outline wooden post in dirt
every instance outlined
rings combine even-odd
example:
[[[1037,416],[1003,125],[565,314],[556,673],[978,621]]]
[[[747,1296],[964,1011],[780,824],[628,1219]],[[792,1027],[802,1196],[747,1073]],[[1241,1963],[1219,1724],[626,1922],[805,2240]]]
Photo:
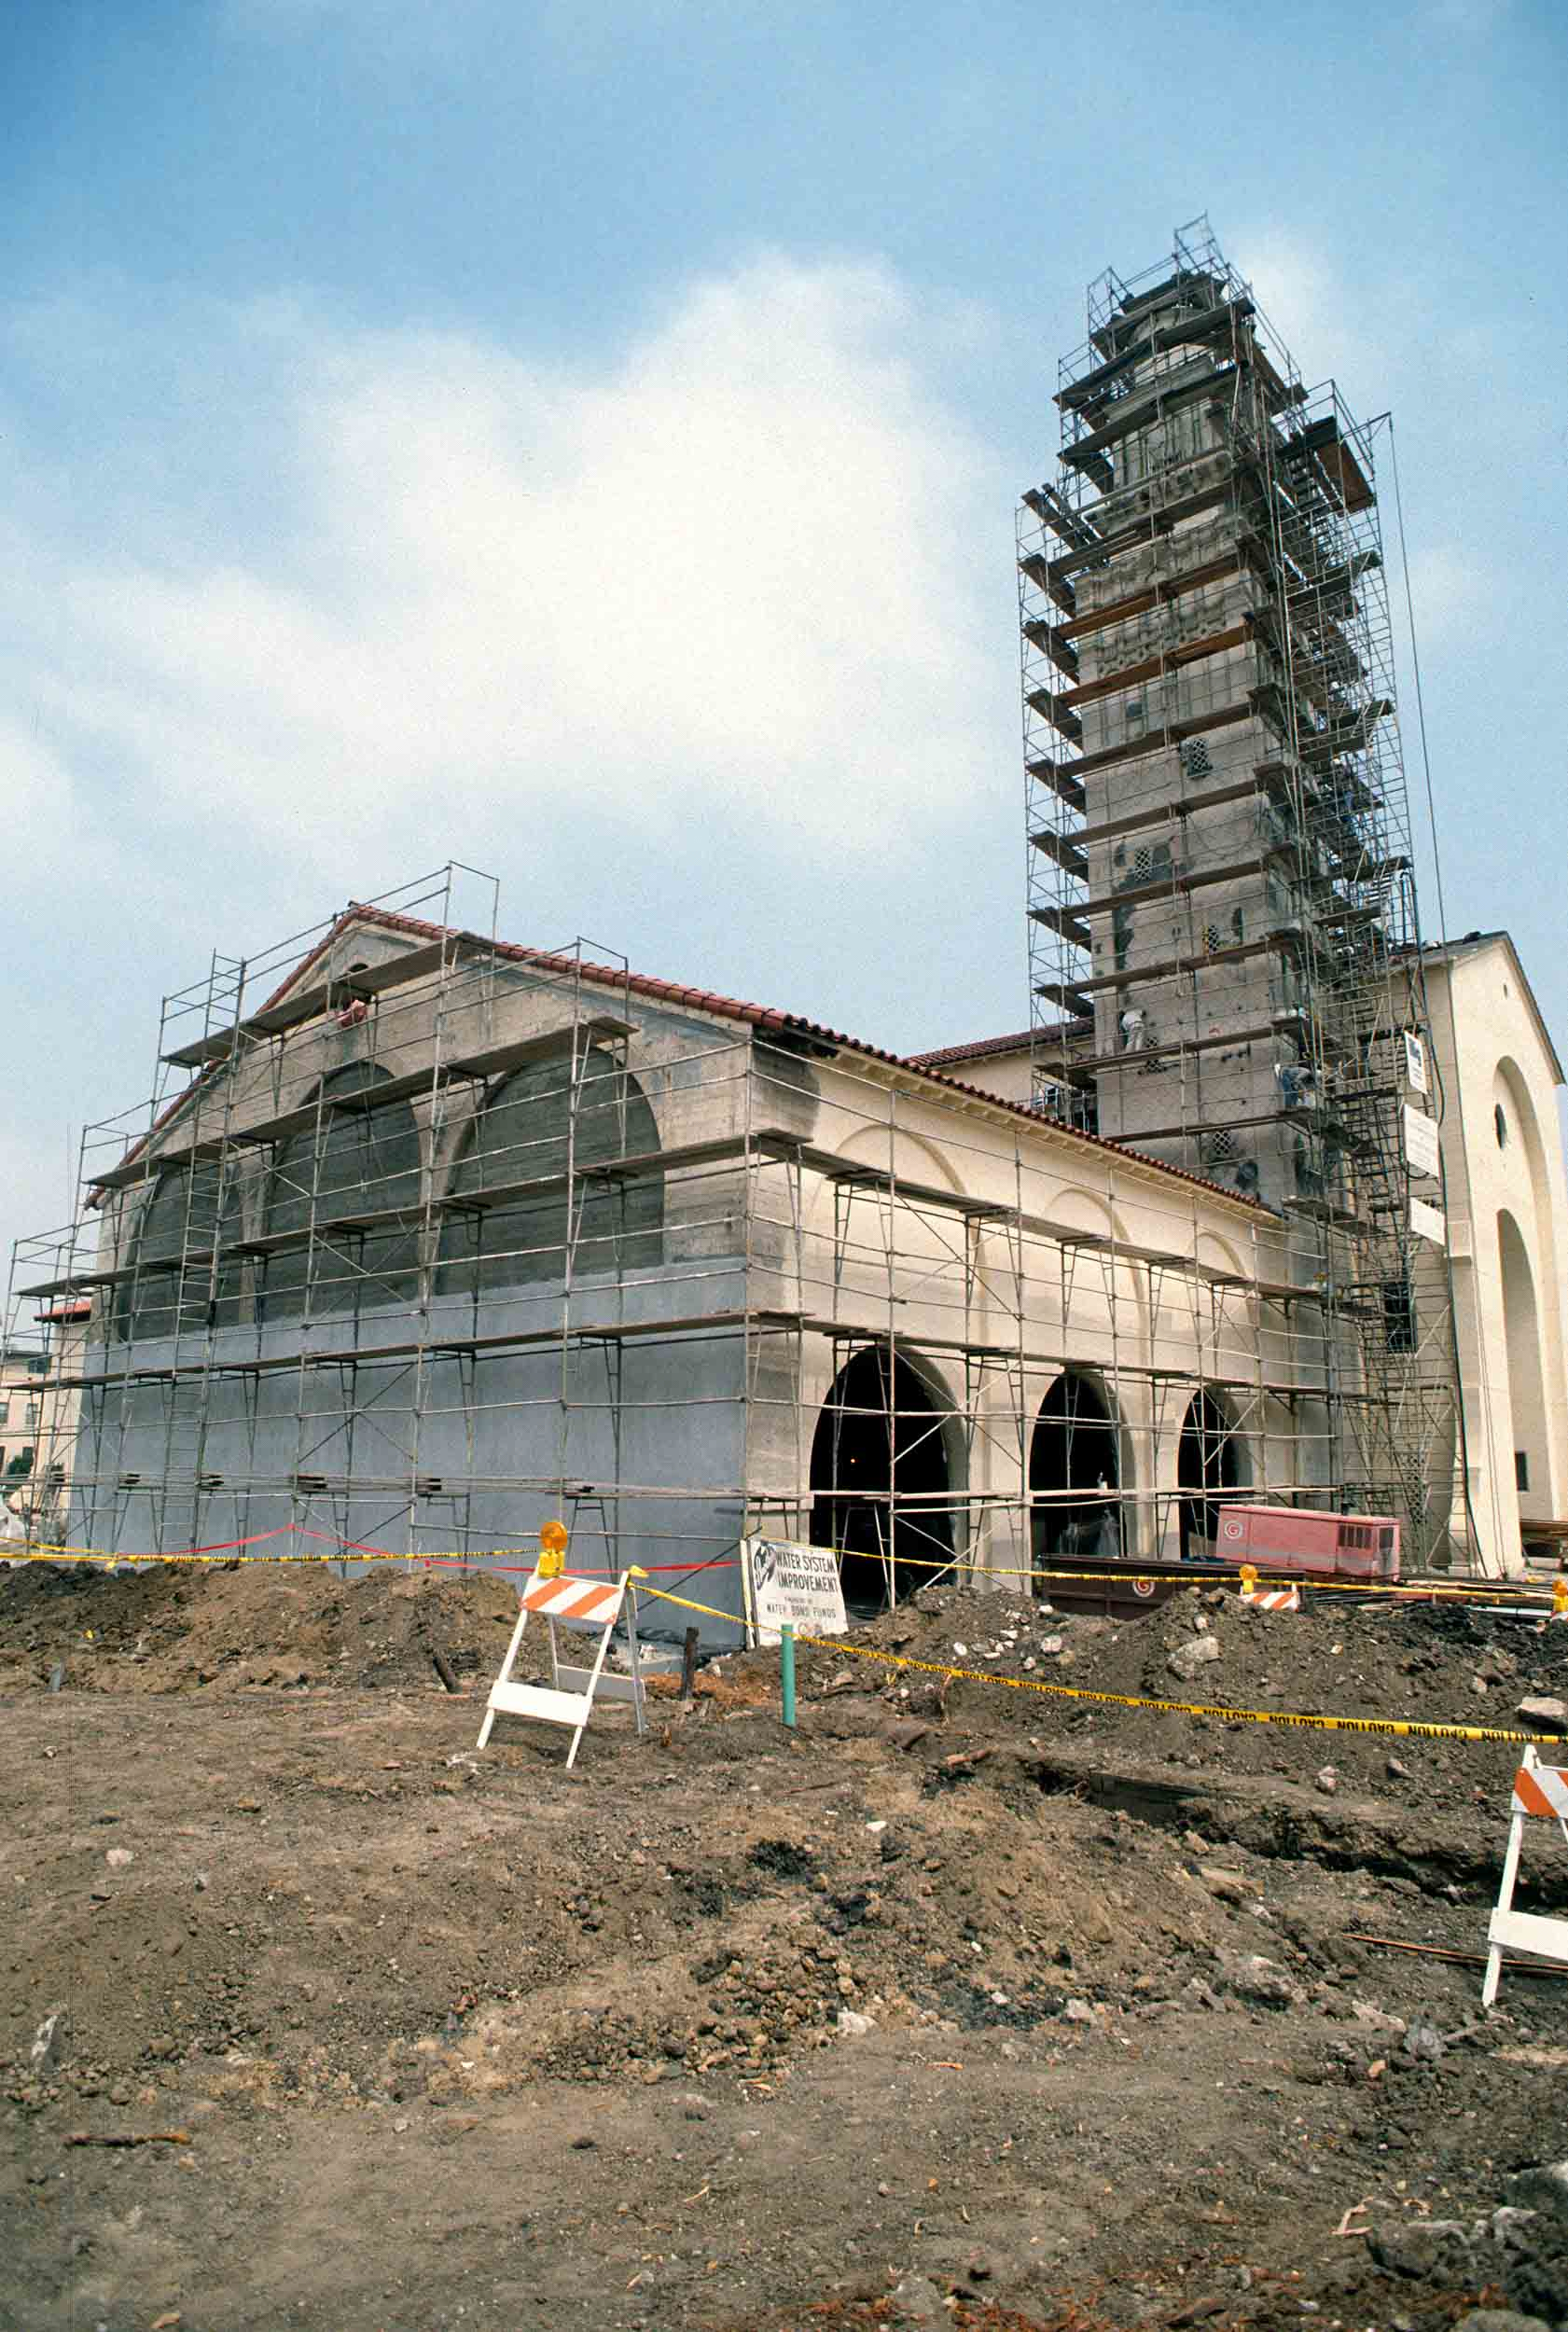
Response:
[[[693,1705],[699,1631],[695,1626],[688,1626],[684,1633],[682,1674],[682,1702],[688,1709]]]

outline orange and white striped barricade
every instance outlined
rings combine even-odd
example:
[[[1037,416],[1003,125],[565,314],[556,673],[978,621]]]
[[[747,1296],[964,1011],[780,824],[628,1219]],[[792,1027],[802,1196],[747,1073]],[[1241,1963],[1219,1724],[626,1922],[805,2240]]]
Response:
[[[573,1738],[565,1767],[572,1768],[597,1694],[631,1699],[639,1736],[646,1729],[635,1615],[634,1568],[623,1571],[617,1579],[594,1579],[540,1566],[522,1587],[519,1618],[489,1697],[477,1747],[485,1748],[497,1714],[510,1714],[573,1728]],[[549,1634],[553,1684],[550,1687],[513,1682],[511,1673],[530,1616],[544,1619]],[[597,1632],[599,1640],[592,1664],[585,1668],[562,1661],[557,1637],[559,1626]],[[624,1610],[631,1662],[630,1674],[624,1678],[604,1673],[611,1633]]]
[[[1512,1819],[1497,1902],[1488,1926],[1489,1951],[1482,1992],[1482,2006],[1491,2006],[1497,1992],[1505,1947],[1513,1946],[1559,1962],[1568,1962],[1568,1919],[1517,1912],[1512,1904],[1525,1822],[1531,1818],[1555,1819],[1568,1839],[1568,1769],[1541,1764],[1533,1745],[1529,1745],[1515,1777],[1511,1802]]]
[[[1240,1592],[1242,1601],[1256,1610],[1265,1613],[1297,1613],[1301,1607],[1299,1587],[1293,1583],[1259,1586],[1256,1566],[1244,1563],[1240,1571]]]

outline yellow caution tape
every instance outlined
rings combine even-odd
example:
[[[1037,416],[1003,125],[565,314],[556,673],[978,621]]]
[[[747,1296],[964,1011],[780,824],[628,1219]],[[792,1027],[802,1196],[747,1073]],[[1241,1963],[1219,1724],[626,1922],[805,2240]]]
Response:
[[[797,1630],[795,1641],[831,1652],[867,1659],[888,1666],[1096,1704],[1217,1718],[1228,1722],[1282,1726],[1308,1730],[1337,1730],[1422,1739],[1446,1739],[1521,1745],[1553,1742],[1558,1736],[1531,1734],[1504,1728],[1457,1726],[1370,1717],[1341,1717],[1253,1710],[1115,1693],[923,1660],[853,1644],[838,1637],[817,1637]],[[641,1592],[737,1624],[737,1616],[649,1587]]]
[[[61,1546],[38,1542],[18,1542],[8,1551],[10,1562],[42,1559],[51,1562],[83,1562],[124,1565],[158,1565],[189,1563],[222,1565],[234,1562],[293,1563],[384,1562],[479,1564],[490,1561],[506,1563],[520,1571],[530,1571],[534,1565],[517,1560],[521,1550],[515,1548],[431,1550],[407,1553],[346,1546],[318,1551],[236,1554],[233,1550],[161,1552],[114,1550]],[[0,1562],[8,1558],[7,1546],[0,1542]]]
[[[1468,1599],[1490,1594],[1535,1603],[1546,1612],[1545,1589],[1535,1589],[1523,1581],[1474,1580],[1389,1582],[1334,1577],[1271,1567],[1260,1575],[1265,1584],[1295,1585],[1315,1592],[1342,1592],[1362,1596],[1389,1595],[1407,1599]],[[1194,1565],[1182,1575],[1140,1573],[1127,1565],[1091,1571],[1049,1567],[989,1566],[972,1572],[971,1584],[1008,1578],[1122,1583],[1146,1587],[1224,1587],[1237,1583],[1239,1572],[1217,1563]],[[900,1567],[951,1573],[958,1569],[958,1559],[919,1558],[898,1554]]]
[[[714,1607],[645,1584],[638,1591],[642,1594],[651,1596],[671,1603],[715,1617],[732,1625],[742,1626],[745,1624],[742,1616],[734,1612],[724,1612]]]
[[[923,1661],[838,1640],[797,1633],[797,1640],[836,1653],[866,1658],[887,1665],[1092,1703],[1215,1718],[1233,1723],[1277,1725],[1301,1729],[1334,1730],[1422,1739],[1446,1739],[1521,1745],[1557,1741],[1558,1735],[1536,1736],[1515,1730],[1367,1717],[1340,1717],[1254,1710],[1126,1695]]]
[[[1486,1596],[1511,1599],[1515,1604],[1550,1616],[1568,1616],[1568,1579],[1556,1580],[1548,1590],[1518,1581],[1471,1581],[1392,1583],[1337,1578],[1272,1569],[1259,1575],[1265,1585],[1295,1585],[1311,1593],[1342,1592],[1362,1597],[1383,1595],[1408,1600],[1475,1600]],[[1139,1573],[1131,1568],[1088,1571],[1056,1567],[1009,1566],[975,1569],[964,1585],[1007,1579],[1081,1582],[1103,1585],[1113,1581],[1149,1588],[1225,1587],[1238,1582],[1240,1572],[1195,1565],[1189,1575]],[[515,1561],[520,1550],[515,1548],[481,1549],[425,1549],[410,1554],[348,1545],[319,1553],[281,1553],[240,1559],[284,1562],[465,1562]],[[38,1541],[17,1542],[9,1560],[45,1558],[123,1563],[223,1562],[235,1559],[231,1549],[160,1553],[104,1549]],[[900,1555],[901,1567],[956,1575],[959,1562]]]

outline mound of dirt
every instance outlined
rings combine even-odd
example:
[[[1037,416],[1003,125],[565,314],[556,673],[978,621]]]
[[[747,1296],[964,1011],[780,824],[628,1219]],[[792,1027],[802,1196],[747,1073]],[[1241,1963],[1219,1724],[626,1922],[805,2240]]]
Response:
[[[911,1723],[951,1724],[998,1739],[1093,1744],[1180,1765],[1310,1781],[1328,1768],[1324,1788],[1399,1795],[1411,1767],[1490,1799],[1517,1759],[1514,1747],[1264,1726],[1116,1705],[1073,1695],[1100,1693],[1253,1710],[1517,1729],[1516,1707],[1525,1695],[1568,1696],[1568,1630],[1472,1608],[1313,1594],[1297,1615],[1259,1615],[1229,1589],[1192,1588],[1137,1619],[1061,1615],[1040,1601],[975,1588],[928,1589],[837,1641],[800,1645],[802,1705],[830,1709],[835,1731],[878,1730],[891,1713]],[[0,1574],[0,1692],[49,1688],[148,1692],[437,1685],[437,1651],[459,1681],[493,1675],[517,1609],[517,1581],[480,1571],[377,1569],[348,1581],[327,1565],[246,1560],[215,1566],[156,1565],[125,1572],[31,1563]],[[726,1711],[771,1704],[777,1696],[778,1654],[768,1650],[707,1662],[698,1696]],[[548,1657],[542,1630],[525,1637],[520,1675],[542,1674]]]
[[[456,1677],[493,1673],[517,1613],[516,1586],[491,1575],[380,1567],[350,1582],[325,1564],[238,1561],[219,1566],[160,1564],[111,1573],[82,1565],[21,1564],[0,1575],[0,1692],[48,1687],[59,1670],[59,1689],[163,1693],[265,1687],[437,1686],[437,1650]]]
[[[776,1651],[710,1661],[692,1707],[661,1691],[642,1741],[623,1706],[598,1711],[570,1774],[560,1733],[506,1719],[477,1755],[479,1703],[517,1607],[513,1579],[258,1563],[204,1570],[12,1572],[0,1582],[0,1673],[8,1677],[9,1823],[1,1861],[11,1941],[0,1999],[0,2201],[23,2239],[13,2279],[31,2325],[171,2318],[264,2332],[286,2319],[376,2332],[395,2323],[625,2332],[1072,2327],[1389,2325],[1441,2332],[1483,2291],[1561,2321],[1561,2259],[1516,2177],[1555,2149],[1568,1986],[1509,1970],[1498,2011],[1480,2013],[1477,1964],[1506,1835],[1507,1748],[1249,1728],[1005,1687],[999,1677],[1224,1704],[1506,1719],[1525,1689],[1562,1688],[1557,1631],[1351,1602],[1266,1621],[1228,1597],[1191,1590],[1141,1622],[1061,1617],[1032,1601],[932,1589],[841,1641],[802,1645],[800,1726],[782,1728]],[[1568,1854],[1547,1824],[1528,1853],[1533,1900],[1561,1910]],[[437,1642],[466,1688],[444,1692],[429,1655]],[[1346,1777],[1338,1799],[1317,1778],[1331,1756]]]
[[[843,1652],[817,1644],[802,1652],[801,1676],[808,1694],[867,1692],[918,1718],[940,1715],[1006,1737],[1104,1743],[1121,1752],[1190,1766],[1309,1780],[1328,1767],[1331,1787],[1399,1794],[1408,1770],[1443,1777],[1455,1788],[1492,1798],[1519,1758],[1516,1747],[1255,1725],[1075,1700],[1073,1690],[1262,1711],[1519,1730],[1515,1710],[1525,1695],[1568,1696],[1568,1629],[1469,1608],[1316,1595],[1296,1615],[1262,1615],[1228,1589],[1192,1588],[1140,1619],[1065,1616],[1038,1602],[978,1589],[928,1590],[845,1638]],[[868,1651],[1021,1680],[1026,1688],[939,1676],[863,1657]]]

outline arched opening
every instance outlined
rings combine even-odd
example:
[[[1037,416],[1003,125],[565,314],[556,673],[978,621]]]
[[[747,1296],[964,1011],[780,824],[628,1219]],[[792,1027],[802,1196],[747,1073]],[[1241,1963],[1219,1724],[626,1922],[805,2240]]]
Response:
[[[906,1357],[869,1345],[855,1353],[836,1377],[818,1418],[811,1459],[812,1542],[839,1549],[846,1609],[852,1617],[867,1617],[937,1578],[951,1565],[956,1544],[947,1437],[950,1416]]]
[[[1514,1216],[1505,1209],[1498,1215],[1499,1254],[1513,1447],[1514,1478],[1521,1506],[1532,1515],[1548,1511],[1551,1491],[1542,1356],[1533,1276],[1525,1242]]]
[[[569,1190],[565,1181],[569,1161],[577,1172],[656,1156],[660,1147],[657,1119],[636,1077],[603,1048],[593,1047],[582,1060],[575,1095],[570,1054],[531,1063],[498,1083],[469,1127],[452,1172],[449,1198],[474,1197],[474,1206],[449,1211],[441,1233],[437,1293],[476,1296],[489,1289],[562,1276],[575,1208],[574,1274],[585,1275],[655,1266],[662,1260],[663,1175],[656,1170],[578,1179]],[[484,1203],[487,1194],[554,1178],[557,1185],[534,1196]]]
[[[1124,1548],[1121,1517],[1116,1494],[1120,1481],[1118,1428],[1105,1395],[1094,1378],[1070,1370],[1058,1377],[1043,1399],[1031,1437],[1029,1465],[1033,1559],[1066,1554],[1118,1556]]]
[[[237,1265],[223,1261],[222,1248],[240,1236],[239,1187],[231,1181],[219,1204],[219,1167],[206,1161],[190,1170],[172,1169],[160,1174],[137,1219],[126,1257],[130,1275],[119,1283],[115,1319],[117,1335],[129,1340],[188,1334],[231,1324],[238,1316],[240,1278]]]
[[[393,1082],[387,1069],[362,1061],[331,1073],[311,1099],[320,1104],[316,1125],[290,1138],[277,1153],[267,1194],[267,1232],[291,1235],[289,1242],[267,1253],[259,1293],[260,1314],[269,1322],[312,1312],[356,1312],[362,1308],[410,1302],[417,1297],[421,1179],[420,1137],[408,1100],[378,1105],[376,1088]]]
[[[1218,1509],[1225,1494],[1242,1487],[1242,1455],[1235,1425],[1219,1398],[1202,1389],[1189,1402],[1181,1430],[1176,1459],[1179,1499],[1180,1554],[1183,1561],[1204,1561],[1211,1552],[1218,1533]]]

